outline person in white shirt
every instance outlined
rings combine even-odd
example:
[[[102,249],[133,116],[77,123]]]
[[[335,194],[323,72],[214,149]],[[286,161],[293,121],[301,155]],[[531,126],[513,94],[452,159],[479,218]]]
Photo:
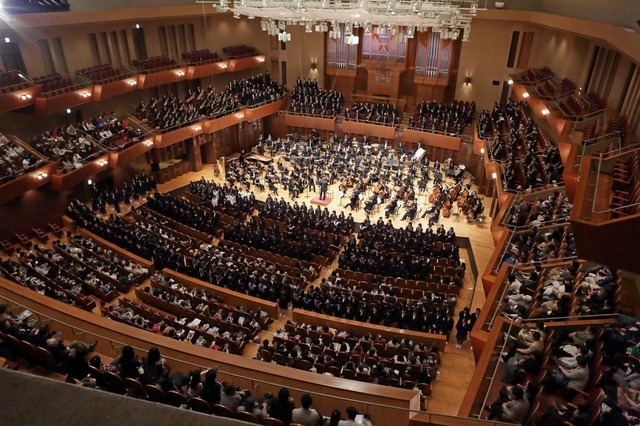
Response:
[[[301,396],[301,407],[292,410],[292,419],[293,423],[297,423],[306,426],[317,426],[321,418],[320,414],[314,409],[310,408],[312,404],[312,396],[307,393]]]
[[[358,416],[358,412],[356,408],[352,406],[348,406],[346,410],[347,418],[346,420],[340,420],[337,426],[359,426],[363,425],[368,426],[373,426],[370,420],[366,418],[362,417],[362,422],[357,422],[356,419]]]

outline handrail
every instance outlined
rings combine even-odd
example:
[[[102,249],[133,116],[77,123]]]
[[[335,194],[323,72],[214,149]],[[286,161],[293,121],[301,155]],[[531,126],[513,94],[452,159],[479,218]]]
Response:
[[[576,256],[567,256],[565,257],[557,258],[550,261],[536,261],[524,263],[519,263],[515,266],[526,267],[531,267],[536,265],[537,264],[558,263],[559,263],[576,259]]]
[[[484,322],[486,323],[484,324],[489,326],[487,328],[490,332],[497,316],[502,314],[502,312],[498,309],[507,292],[509,288],[509,286],[505,284],[507,283],[503,281],[501,282],[504,286],[502,293],[499,299],[494,300],[497,306],[496,307],[494,311],[490,322]]]
[[[500,353],[504,352],[505,346],[506,348],[508,336],[510,336],[511,330],[513,327],[514,321],[510,321],[508,328],[503,339],[502,345],[500,349]],[[499,368],[500,363],[496,361],[488,388],[491,389],[497,374],[498,366]],[[485,396],[482,403],[481,407],[485,407],[487,405],[487,401],[489,397],[489,392],[486,392]]]
[[[421,132],[425,133],[438,134],[451,137],[462,137],[462,133],[451,132],[436,130],[426,129],[417,127],[405,126],[398,126],[403,130],[409,130]]]
[[[515,234],[515,232],[511,232],[508,240],[504,246],[504,248],[496,265],[494,265],[492,271],[494,274],[497,273],[500,267],[504,261],[505,256],[510,246],[512,241]]]
[[[591,145],[595,143],[610,139],[619,138],[618,134],[614,133],[616,132],[612,132],[603,135],[597,136],[593,138],[584,140],[582,142],[583,145]]]
[[[598,211],[594,210],[593,209],[592,213],[599,214],[615,212],[616,211],[626,209],[632,207],[640,206],[640,202],[632,204],[628,204],[621,206]],[[628,215],[631,216],[633,215]]]
[[[569,224],[570,220],[570,215],[565,218],[561,219],[551,219],[547,221],[542,222],[537,225],[533,225],[530,223],[525,225],[517,226],[506,224],[503,225],[514,232],[519,232],[530,228],[534,226],[539,226],[537,227]]]
[[[339,112],[334,115],[317,114],[289,111],[285,111],[285,114],[291,115],[304,116],[319,118],[327,118],[335,120],[340,114],[340,112]]]
[[[603,161],[609,159],[614,156],[633,151],[637,149],[640,149],[640,142],[630,145],[606,152],[600,153],[598,157],[600,161]]]

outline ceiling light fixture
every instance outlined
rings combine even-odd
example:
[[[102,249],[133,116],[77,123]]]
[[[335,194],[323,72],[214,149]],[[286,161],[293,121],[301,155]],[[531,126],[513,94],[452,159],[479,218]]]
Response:
[[[407,30],[396,31],[404,33],[406,38],[412,38],[416,30],[423,31],[436,26],[445,39],[468,41],[471,21],[480,9],[477,0],[344,0],[331,2],[330,0],[234,0],[231,7],[228,0],[195,0],[199,4],[212,4],[219,11],[233,10],[233,18],[253,17],[262,19],[261,29],[272,36],[278,36],[280,41],[290,41],[291,34],[285,31],[285,25],[303,25],[306,32],[327,32],[329,23],[334,27],[344,24],[344,36],[358,35],[354,28],[364,28],[365,34],[370,34],[372,26],[388,28],[406,27]],[[332,38],[337,39],[341,36],[333,29],[334,33]],[[278,22],[278,32],[274,31],[274,22]],[[284,37],[278,34],[285,32]]]

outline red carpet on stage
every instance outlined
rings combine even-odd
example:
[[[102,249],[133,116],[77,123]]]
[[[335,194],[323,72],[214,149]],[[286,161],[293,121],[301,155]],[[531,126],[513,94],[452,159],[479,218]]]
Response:
[[[332,199],[328,197],[326,199],[322,200],[321,200],[318,195],[314,196],[310,202],[311,204],[318,205],[326,207],[327,206],[331,203]]]

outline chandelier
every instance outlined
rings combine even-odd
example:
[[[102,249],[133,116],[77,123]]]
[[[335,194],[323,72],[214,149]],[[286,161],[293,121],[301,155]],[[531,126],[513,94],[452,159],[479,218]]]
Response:
[[[304,27],[306,32],[329,32],[331,37],[342,28],[348,44],[357,44],[358,36],[353,32],[359,28],[363,28],[365,34],[370,34],[378,28],[385,28],[392,31],[402,27],[406,27],[405,38],[413,38],[416,31],[424,31],[431,28],[445,39],[456,39],[469,40],[470,24],[478,9],[478,0],[442,0],[438,1],[416,0],[234,0],[232,8],[227,0],[195,0],[200,4],[211,4],[221,12],[231,10],[236,18],[246,17],[250,19],[260,18],[262,30],[282,40],[281,34],[285,32],[284,41],[291,40],[291,34],[286,30],[288,26],[299,25]]]

